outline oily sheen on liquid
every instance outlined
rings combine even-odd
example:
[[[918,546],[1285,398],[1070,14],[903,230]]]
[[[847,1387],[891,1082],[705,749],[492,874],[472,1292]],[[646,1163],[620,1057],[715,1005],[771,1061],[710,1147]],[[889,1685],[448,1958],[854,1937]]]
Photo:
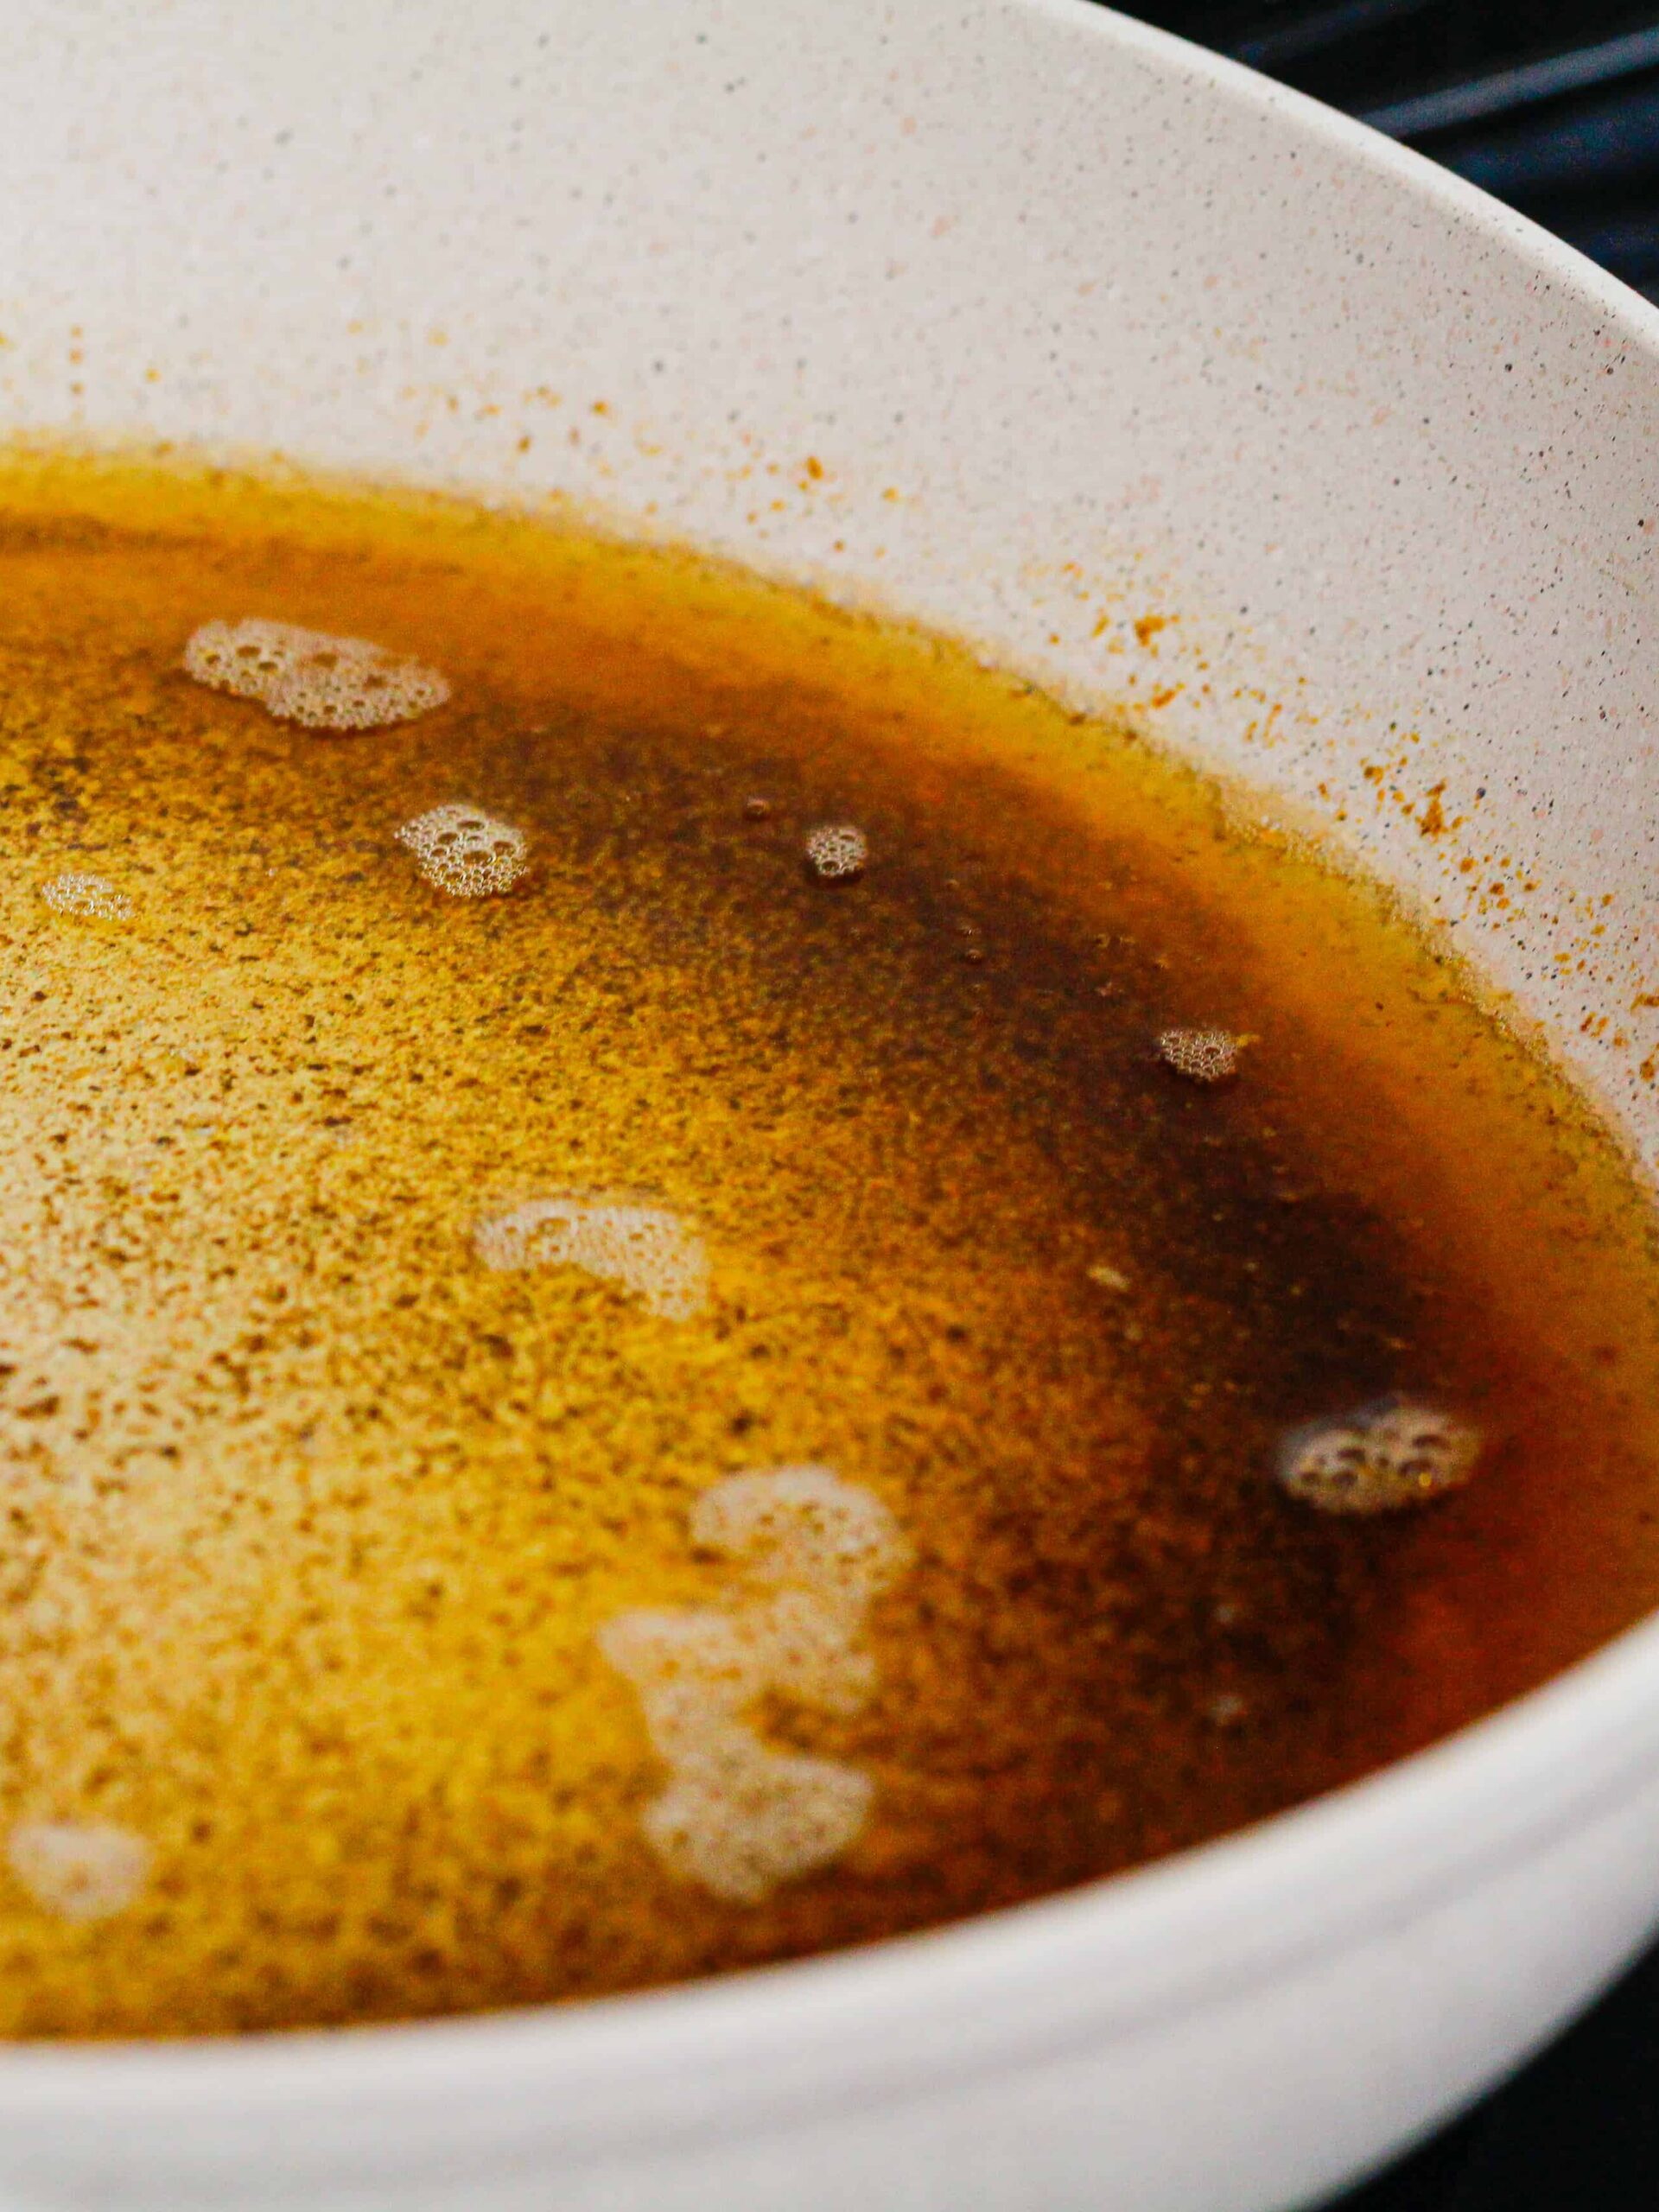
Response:
[[[433,501],[38,459],[0,474],[0,2032],[17,2037],[182,2033],[420,2015],[612,1992],[865,1941],[1035,1896],[1215,1835],[1367,1771],[1529,1688],[1641,1614],[1658,1596],[1656,1281],[1646,1199],[1589,1109],[1382,894],[1278,842],[1113,721],[1083,721],[953,646],[677,554]]]

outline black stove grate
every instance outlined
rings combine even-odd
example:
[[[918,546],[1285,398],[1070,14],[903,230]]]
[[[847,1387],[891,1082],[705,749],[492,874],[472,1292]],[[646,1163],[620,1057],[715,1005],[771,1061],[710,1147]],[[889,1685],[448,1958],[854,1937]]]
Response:
[[[1129,12],[1217,48],[1340,108],[1408,143],[1539,220],[1651,297],[1659,298],[1659,10],[1593,0],[1507,0],[1505,6],[1456,4],[1456,0],[1250,0],[1250,4],[1224,6],[1174,3],[1135,7]]]

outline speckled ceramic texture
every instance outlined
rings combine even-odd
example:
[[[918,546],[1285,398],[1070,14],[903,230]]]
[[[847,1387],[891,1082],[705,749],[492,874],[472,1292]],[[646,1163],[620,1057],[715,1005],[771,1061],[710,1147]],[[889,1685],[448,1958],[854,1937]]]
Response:
[[[399,0],[85,1],[0,12],[0,429],[57,438],[186,441],[531,502],[561,494],[947,627],[1077,699],[1137,702],[1149,728],[1244,779],[1389,875],[1555,1035],[1653,1162],[1659,1152],[1653,887],[1659,315],[1523,223],[1352,126],[1176,43],[1067,0]],[[1259,2212],[1335,2183],[1489,2079],[1611,1972],[1659,1910],[1659,1634],[1649,1627],[1514,1711],[1363,1787],[1177,1863],[963,1929],[711,1986],[539,2016],[213,2050],[0,2056],[0,2203],[99,2212],[246,2204],[399,2212]]]
[[[1656,1148],[1655,1086],[1636,1071],[1659,1043],[1659,1010],[1630,1007],[1655,982],[1649,892],[1656,658],[1643,621],[1659,538],[1653,310],[1503,216],[1332,121],[1080,7],[945,0],[705,5],[226,5],[17,10],[0,32],[13,85],[0,168],[8,243],[0,303],[0,419],[29,429],[202,440],[531,499],[552,489],[963,630],[1063,689],[1139,699],[1168,736],[1294,797],[1403,882],[1570,1037]],[[1153,609],[1180,620],[1141,649],[1128,623]],[[1436,787],[1446,834],[1420,834]]]

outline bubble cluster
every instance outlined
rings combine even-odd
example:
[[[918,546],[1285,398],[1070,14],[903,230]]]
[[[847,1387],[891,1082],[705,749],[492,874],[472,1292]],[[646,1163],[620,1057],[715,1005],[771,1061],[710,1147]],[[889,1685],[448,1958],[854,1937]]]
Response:
[[[148,1883],[151,1854],[147,1841],[130,1830],[110,1824],[24,1821],[15,1825],[7,1839],[7,1856],[13,1875],[41,1908],[71,1922],[91,1922],[115,1916],[134,1903]]]
[[[505,1270],[567,1266],[622,1285],[634,1294],[650,1312],[667,1319],[682,1320],[695,1317],[708,1306],[709,1265],[702,1238],[675,1212],[626,1197],[564,1193],[533,1199],[506,1213],[480,1221],[474,1230],[474,1249],[486,1265]]]
[[[859,875],[868,862],[868,841],[864,832],[854,824],[822,824],[807,834],[804,849],[808,862],[818,879],[828,881],[846,881]]]
[[[906,1549],[887,1506],[869,1491],[843,1481],[826,1467],[806,1465],[728,1477],[698,1498],[690,1524],[695,1543],[727,1557],[770,1586],[809,1590],[820,1605],[837,1605],[860,1616],[874,1595],[891,1580]]]
[[[635,1686],[653,1747],[669,1769],[668,1783],[642,1820],[647,1839],[671,1868],[732,1903],[758,1903],[780,1885],[834,1862],[859,1836],[874,1795],[869,1777],[844,1763],[775,1750],[745,1715],[769,1691],[837,1715],[858,1712],[875,1688],[874,1657],[858,1643],[868,1604],[904,1567],[908,1548],[881,1501],[821,1466],[801,1466],[733,1476],[702,1495],[690,1516],[693,1541],[728,1559],[737,1573],[739,1601],[726,1609],[638,1610],[617,1615],[599,1635],[603,1656]]]
[[[1170,1068],[1187,1079],[1204,1084],[1214,1084],[1236,1074],[1241,1050],[1247,1040],[1230,1033],[1215,1029],[1169,1028],[1160,1033],[1158,1042],[1159,1055]]]
[[[404,823],[397,832],[397,840],[412,852],[427,881],[454,896],[472,898],[507,892],[526,867],[528,842],[524,833],[515,826],[469,804],[445,803]]]
[[[642,1822],[648,1839],[666,1863],[721,1897],[734,1903],[758,1903],[780,1885],[834,1862],[855,1841],[868,1817],[874,1786],[860,1770],[836,1762],[768,1750],[746,1741],[713,1751],[709,1746],[677,1768],[676,1778],[648,1809]]]
[[[115,921],[130,919],[133,911],[131,899],[104,876],[70,869],[56,875],[41,887],[41,896],[54,913],[68,918]]]
[[[194,631],[184,649],[183,667],[193,678],[213,689],[257,701],[275,717],[312,728],[340,731],[368,729],[409,721],[444,703],[451,688],[441,672],[361,639],[337,636],[279,621],[251,618],[232,623],[212,620]]]
[[[1281,1446],[1277,1478],[1291,1496],[1328,1514],[1372,1515],[1424,1502],[1467,1482],[1475,1471],[1483,1441],[1475,1427],[1441,1410],[1390,1396],[1338,1419],[1307,1424],[1289,1434]]]

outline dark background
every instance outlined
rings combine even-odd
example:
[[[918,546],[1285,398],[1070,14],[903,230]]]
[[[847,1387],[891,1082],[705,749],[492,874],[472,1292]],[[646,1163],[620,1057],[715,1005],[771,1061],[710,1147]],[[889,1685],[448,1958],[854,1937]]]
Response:
[[[1659,302],[1659,5],[1639,10],[1600,0],[1514,0],[1483,5],[1460,0],[1118,0],[1128,12],[1222,51],[1382,129],[1516,206]],[[1659,2212],[1659,1949],[1654,1950],[1595,2010],[1522,2073],[1411,2158],[1341,2201],[1341,2212]]]
[[[1211,46],[1389,131],[1529,213],[1650,296],[1659,297],[1659,9],[1592,0],[1195,0],[1154,3],[1126,11]]]

